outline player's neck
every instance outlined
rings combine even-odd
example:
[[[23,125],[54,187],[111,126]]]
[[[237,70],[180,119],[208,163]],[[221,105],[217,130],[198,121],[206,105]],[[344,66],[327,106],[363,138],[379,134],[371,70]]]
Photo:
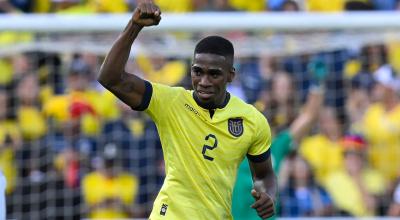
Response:
[[[224,96],[223,101],[217,104],[215,103],[202,103],[197,96],[193,92],[193,97],[197,104],[201,107],[205,109],[211,110],[215,109],[220,108],[220,109],[225,107],[228,103],[230,99],[230,93],[228,92],[226,92]]]

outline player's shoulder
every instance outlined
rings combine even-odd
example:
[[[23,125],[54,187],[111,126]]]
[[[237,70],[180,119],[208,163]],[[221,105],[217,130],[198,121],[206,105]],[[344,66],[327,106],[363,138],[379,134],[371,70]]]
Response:
[[[150,82],[151,85],[154,91],[156,89],[161,90],[165,90],[178,92],[182,92],[186,91],[186,89],[180,86],[171,86],[159,83],[154,82]]]
[[[267,120],[265,116],[253,105],[247,103],[238,97],[237,97],[233,95],[231,97],[232,103],[232,107],[237,110],[240,111],[241,114],[245,116],[248,116],[249,119],[252,119],[256,121],[263,121]]]
[[[266,117],[256,108],[252,105],[247,103],[241,99],[235,96],[231,96],[230,110],[230,114],[236,117],[243,118],[246,122],[246,124],[251,126],[255,131],[260,129],[265,130],[270,130],[268,129],[264,129],[269,127],[270,126]]]

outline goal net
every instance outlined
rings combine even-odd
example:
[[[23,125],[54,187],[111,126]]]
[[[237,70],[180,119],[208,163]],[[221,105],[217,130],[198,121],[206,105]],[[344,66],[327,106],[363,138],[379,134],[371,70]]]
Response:
[[[34,15],[18,16],[0,15],[0,167],[8,180],[7,197],[7,218],[17,219],[87,218],[92,207],[89,203],[96,201],[98,194],[112,194],[96,187],[100,180],[95,176],[90,180],[82,182],[91,172],[111,166],[110,173],[126,171],[128,182],[118,182],[124,198],[131,206],[133,217],[146,218],[151,210],[154,199],[162,184],[165,173],[161,147],[155,126],[144,114],[132,111],[100,86],[95,80],[102,61],[114,41],[129,19],[129,15],[76,16]],[[177,15],[165,14],[159,27],[148,28],[140,34],[133,48],[126,69],[152,81],[190,88],[190,64],[196,42],[206,35],[222,35],[233,41],[235,50],[237,77],[228,90],[265,113],[275,133],[286,128],[301,108],[313,83],[312,68],[317,68],[328,73],[325,80],[325,104],[345,113],[351,86],[365,83],[354,78],[361,72],[372,73],[385,64],[390,64],[396,72],[400,70],[400,30],[399,15],[387,13],[312,14],[238,13],[194,13]],[[291,102],[285,111],[270,113],[271,103],[285,102],[285,98]],[[273,80],[279,73],[289,78],[274,89]],[[354,119],[347,115],[343,123],[350,126]],[[387,210],[392,199],[389,195],[382,209]],[[103,187],[108,181],[100,178]]]

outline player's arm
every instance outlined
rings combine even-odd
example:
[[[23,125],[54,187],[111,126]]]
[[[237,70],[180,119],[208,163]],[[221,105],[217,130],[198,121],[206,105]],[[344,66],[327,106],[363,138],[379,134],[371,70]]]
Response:
[[[124,30],[113,44],[111,49],[107,55],[101,67],[98,79],[99,83],[102,85],[130,107],[135,109],[141,106],[141,105],[149,86],[144,80],[133,74],[128,73],[124,70],[129,56],[132,45],[142,28],[146,26],[158,25],[161,19],[161,10],[150,0],[141,0],[133,13],[132,17]]]
[[[250,206],[255,209],[260,217],[263,219],[265,219],[274,215],[274,206],[275,198],[277,191],[277,183],[275,175],[273,170],[270,156],[265,160],[260,162],[256,161],[249,160],[249,164],[253,175],[254,189],[250,192],[255,199],[255,203]]]

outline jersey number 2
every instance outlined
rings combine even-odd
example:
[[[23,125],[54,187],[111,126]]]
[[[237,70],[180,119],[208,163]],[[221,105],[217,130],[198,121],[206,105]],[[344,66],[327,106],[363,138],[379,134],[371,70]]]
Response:
[[[218,141],[214,134],[210,134],[206,136],[205,139],[207,142],[210,138],[214,139],[214,142],[213,146],[210,146],[206,144],[203,146],[202,153],[204,158],[208,160],[213,161],[214,159],[214,158],[207,155],[206,156],[206,151],[208,150],[212,150],[216,148],[218,144]]]

